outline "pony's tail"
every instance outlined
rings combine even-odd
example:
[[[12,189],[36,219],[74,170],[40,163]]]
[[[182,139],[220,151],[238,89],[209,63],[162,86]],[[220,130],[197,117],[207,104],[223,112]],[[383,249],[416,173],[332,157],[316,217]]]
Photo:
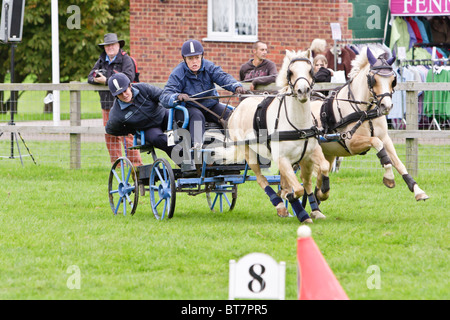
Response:
[[[233,145],[226,147],[218,147],[214,149],[214,153],[213,158],[215,163],[218,164],[230,164],[243,163],[245,160],[245,152],[244,148]]]

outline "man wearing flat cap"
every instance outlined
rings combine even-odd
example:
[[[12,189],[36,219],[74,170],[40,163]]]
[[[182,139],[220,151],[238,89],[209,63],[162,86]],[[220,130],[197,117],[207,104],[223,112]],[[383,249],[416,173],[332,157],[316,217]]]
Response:
[[[88,83],[102,85],[107,85],[110,77],[114,74],[119,72],[124,74],[133,82],[135,78],[135,67],[132,58],[125,53],[122,49],[125,44],[125,40],[119,40],[115,33],[109,33],[104,35],[104,41],[98,45],[103,51],[91,71],[88,77]],[[121,137],[105,134],[106,143],[110,156],[111,164],[118,158],[122,156]],[[99,91],[101,105],[103,117],[103,123],[105,126],[109,118],[109,112],[113,104],[115,97],[113,97],[109,90],[104,91]],[[136,166],[142,165],[142,161],[138,150],[127,150],[127,156],[132,163]],[[133,137],[130,135],[125,138],[127,147],[133,146]]]

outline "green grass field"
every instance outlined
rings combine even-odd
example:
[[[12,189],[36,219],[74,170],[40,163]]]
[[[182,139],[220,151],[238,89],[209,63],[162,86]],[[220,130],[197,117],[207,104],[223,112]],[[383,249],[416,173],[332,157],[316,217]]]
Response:
[[[0,299],[177,299],[220,300],[228,298],[229,260],[237,260],[249,253],[258,252],[268,254],[278,261],[286,261],[286,300],[297,299],[296,231],[299,225],[296,218],[279,218],[264,193],[254,181],[240,185],[235,211],[226,213],[213,213],[209,211],[204,194],[193,197],[178,193],[174,218],[167,221],[156,221],[151,213],[149,195],[141,198],[135,216],[113,215],[108,202],[107,187],[109,169],[107,165],[96,168],[71,170],[42,165],[21,167],[18,163],[2,161],[0,165]],[[382,170],[371,170],[366,172],[343,169],[331,175],[331,198],[320,206],[327,218],[312,225],[313,238],[350,299],[449,299],[449,208],[449,171],[421,175],[415,179],[431,198],[425,202],[417,203],[400,176],[396,174],[397,188],[389,189],[382,184]],[[370,266],[379,266],[381,285],[380,289],[369,289]],[[79,289],[73,289],[75,272],[79,272]]]

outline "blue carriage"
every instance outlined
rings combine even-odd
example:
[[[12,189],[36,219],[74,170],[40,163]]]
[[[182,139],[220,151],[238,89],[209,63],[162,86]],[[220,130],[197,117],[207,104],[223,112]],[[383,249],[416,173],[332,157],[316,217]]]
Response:
[[[160,220],[173,218],[176,202],[176,194],[182,192],[194,196],[205,193],[209,210],[214,211],[217,207],[220,212],[233,210],[237,201],[238,185],[250,181],[256,181],[256,177],[249,175],[249,167],[246,163],[238,164],[215,164],[212,158],[214,150],[206,148],[198,150],[188,150],[186,158],[178,165],[174,165],[171,160],[157,156],[153,146],[145,142],[144,132],[137,132],[134,137],[134,142],[132,148],[151,154],[154,163],[135,167],[126,156],[117,159],[110,169],[108,187],[110,207],[115,215],[119,213],[134,215],[138,206],[139,196],[145,196],[147,190],[150,196],[151,209],[156,219]],[[170,113],[167,134],[172,135],[178,126],[183,129],[187,128],[189,120],[187,109],[178,104]],[[218,124],[206,122],[206,136],[211,132],[224,134],[222,129]],[[175,110],[181,110],[185,115],[183,124],[177,124],[173,117]],[[266,176],[270,184],[279,185],[280,178],[278,174],[271,176]],[[261,167],[269,167],[270,163]]]

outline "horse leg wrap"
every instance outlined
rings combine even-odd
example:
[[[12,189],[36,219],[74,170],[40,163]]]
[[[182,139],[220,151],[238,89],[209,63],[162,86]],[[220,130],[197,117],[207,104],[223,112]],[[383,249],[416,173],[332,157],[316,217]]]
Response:
[[[406,183],[408,187],[411,192],[414,192],[414,185],[417,184],[413,178],[408,174],[403,174],[402,177]]]
[[[297,198],[295,198],[294,193],[288,193],[287,195],[286,193],[286,198],[289,202],[293,202],[299,199]]]
[[[381,165],[383,166],[388,164],[392,164],[392,163],[384,147],[376,154],[377,156],[380,160]]]
[[[307,203],[307,196],[306,192],[305,192],[302,197],[302,201],[301,203],[303,207],[305,207]]]
[[[296,214],[297,218],[300,222],[303,222],[305,220],[310,218],[310,217],[300,202],[299,199],[295,198],[293,193],[290,193],[286,195],[286,197],[291,205],[295,214]]]
[[[322,174],[322,181],[321,192],[324,194],[330,190],[330,186],[329,177],[327,176],[323,176]]]
[[[308,196],[308,200],[310,204],[312,211],[318,210],[320,211],[318,204],[315,197],[313,193],[306,195]]]
[[[266,186],[264,190],[267,195],[269,196],[270,200],[275,208],[280,202],[281,204],[282,200],[275,192],[270,186]]]
[[[319,200],[317,196],[318,190],[317,186],[315,186],[314,194],[317,202],[320,206],[321,201]]]

